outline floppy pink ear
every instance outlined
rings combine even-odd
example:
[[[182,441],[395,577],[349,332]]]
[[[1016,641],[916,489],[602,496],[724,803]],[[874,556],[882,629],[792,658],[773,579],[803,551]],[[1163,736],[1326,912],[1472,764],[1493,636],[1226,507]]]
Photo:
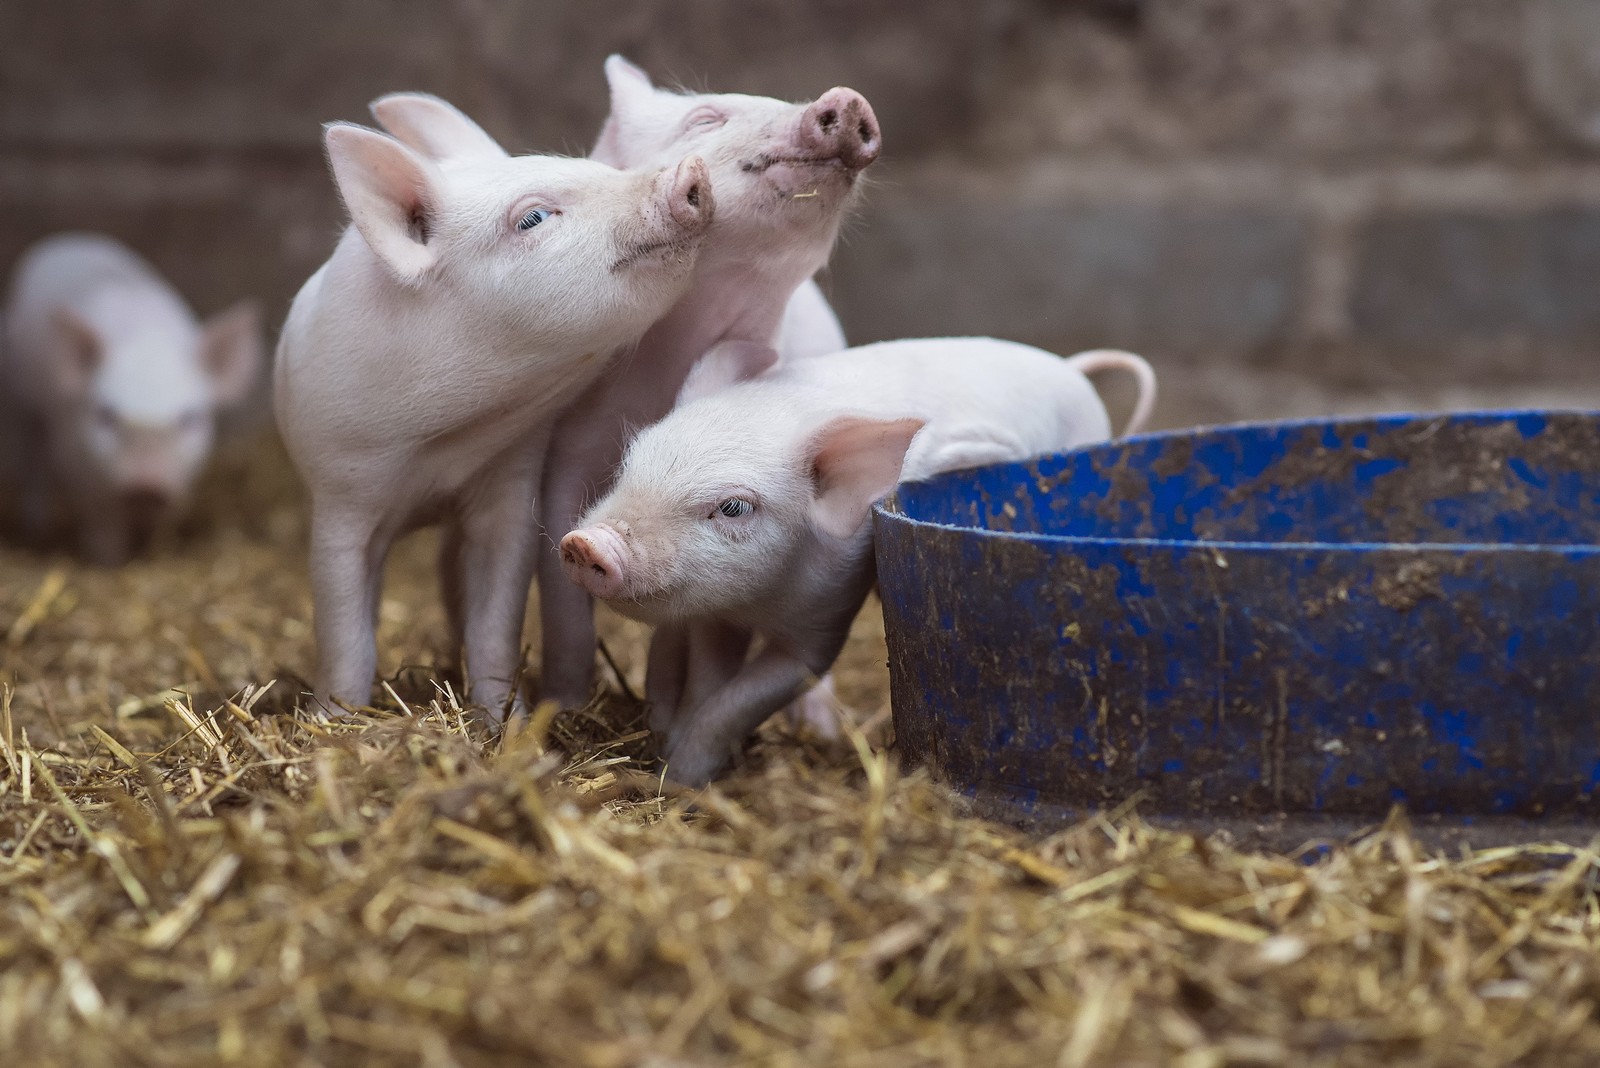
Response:
[[[76,312],[66,307],[57,307],[50,316],[57,335],[56,352],[52,363],[58,387],[67,396],[77,398],[85,395],[94,376],[104,359],[104,348],[100,337],[91,325]]]
[[[755,378],[776,364],[779,357],[773,346],[747,341],[724,341],[713,347],[696,362],[681,387],[675,403],[681,405],[714,393],[733,385]]]
[[[353,222],[368,245],[398,280],[404,283],[418,283],[436,261],[436,252],[430,242],[440,195],[431,165],[391,137],[355,124],[336,123],[326,126],[325,143],[333,177]]]
[[[835,538],[848,538],[862,527],[874,502],[888,493],[898,481],[907,449],[925,421],[911,418],[887,420],[860,416],[843,416],[830,421],[811,438],[808,450],[814,486],[812,517],[818,527]]]
[[[378,98],[369,106],[378,123],[402,143],[430,159],[463,158],[505,159],[507,152],[474,121],[457,108],[439,97],[423,93],[394,93]]]
[[[640,101],[655,92],[648,74],[619,54],[611,54],[605,62],[604,69],[610,91],[610,112],[589,158],[614,167],[627,167],[627,161],[622,148],[620,125],[636,111]]]
[[[211,382],[214,400],[217,406],[228,407],[243,401],[257,381],[265,358],[265,346],[262,334],[262,311],[255,300],[244,300],[213,316],[204,324],[202,336],[202,360]]]

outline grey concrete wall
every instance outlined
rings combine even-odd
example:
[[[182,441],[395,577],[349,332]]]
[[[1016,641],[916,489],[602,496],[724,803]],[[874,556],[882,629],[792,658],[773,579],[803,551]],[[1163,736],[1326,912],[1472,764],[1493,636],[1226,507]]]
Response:
[[[1173,368],[1241,368],[1359,388],[1575,381],[1590,373],[1600,336],[1600,5],[1579,0],[671,0],[509,3],[492,0],[20,1],[0,6],[0,263],[52,229],[87,226],[125,236],[171,274],[204,312],[246,293],[261,294],[278,311],[331,246],[340,215],[317,150],[320,122],[364,117],[366,100],[396,88],[429,89],[456,101],[512,147],[584,151],[605,109],[601,59],[620,49],[665,81],[802,98],[847,83],[874,100],[887,147],[828,284],[855,339],[947,332],[994,333],[1065,349],[1104,344],[1136,347]]]

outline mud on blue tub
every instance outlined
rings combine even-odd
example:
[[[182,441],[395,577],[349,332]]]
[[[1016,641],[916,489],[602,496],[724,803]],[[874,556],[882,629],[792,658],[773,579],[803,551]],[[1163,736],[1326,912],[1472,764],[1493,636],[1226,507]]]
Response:
[[[1232,426],[1127,439],[1019,464],[989,466],[903,486],[874,515],[898,746],[909,761],[926,764],[992,814],[1036,822],[1067,821],[1138,796],[1140,812],[1156,820],[1278,844],[1351,833],[1404,804],[1424,838],[1498,841],[1591,836],[1600,820],[1600,413],[1492,412]]]

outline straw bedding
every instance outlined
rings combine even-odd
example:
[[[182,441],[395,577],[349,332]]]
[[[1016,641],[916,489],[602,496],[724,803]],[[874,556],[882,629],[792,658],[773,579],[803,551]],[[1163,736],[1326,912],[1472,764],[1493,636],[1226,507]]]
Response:
[[[301,513],[281,459],[228,465],[205,500],[206,523],[191,543],[121,572],[95,572],[62,559],[0,550],[0,1064],[119,1065],[852,1065],[1472,1065],[1600,1063],[1600,858],[1592,848],[1553,846],[1430,857],[1397,824],[1316,860],[1238,852],[1222,842],[1157,831],[1121,813],[1041,839],[974,819],[923,774],[897,769],[888,741],[880,630],[868,612],[841,667],[841,691],[862,727],[832,746],[769,726],[738,772],[704,793],[662,795],[637,703],[620,693],[496,740],[460,709],[443,661],[427,539],[405,544],[391,567],[381,617],[382,664],[392,681],[372,716],[321,728],[292,715],[312,654]],[[627,674],[641,661],[640,633],[613,622],[607,644]]]

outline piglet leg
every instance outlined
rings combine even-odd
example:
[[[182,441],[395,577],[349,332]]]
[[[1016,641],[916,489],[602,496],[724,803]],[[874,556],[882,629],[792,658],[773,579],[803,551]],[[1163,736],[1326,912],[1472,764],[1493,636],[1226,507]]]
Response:
[[[320,655],[315,700],[324,716],[343,716],[341,704],[360,705],[368,702],[377,661],[375,627],[383,562],[391,536],[379,532],[369,515],[317,506],[314,501],[311,527],[310,570],[314,607],[314,629]]]
[[[646,683],[647,699],[651,704],[650,725],[652,730],[666,737],[678,715],[692,715],[692,710],[737,675],[747,656],[752,636],[745,628],[710,618],[687,624],[666,624],[657,628],[651,642]]]
[[[99,567],[118,567],[127,563],[133,554],[133,544],[124,507],[114,498],[109,498],[95,483],[80,481],[72,485],[69,490],[73,505],[72,509],[80,551],[88,561]]]
[[[786,712],[792,726],[809,728],[817,737],[829,740],[838,739],[841,735],[837,709],[841,707],[836,693],[833,676],[831,672],[789,705]]]
[[[681,705],[687,675],[689,636],[688,625],[669,622],[657,627],[650,641],[645,687],[649,711],[649,728],[658,735],[657,745],[664,746]]]
[[[104,507],[100,513],[80,520],[79,546],[84,558],[98,567],[115,568],[127,563],[132,556],[131,541],[118,509]]]
[[[44,436],[46,432],[43,421],[17,416],[13,424],[14,438],[15,473],[18,497],[18,518],[21,534],[28,543],[36,547],[42,546],[48,534],[54,509],[49,463]],[[9,409],[0,408],[0,420],[13,416]]]
[[[770,647],[763,650],[730,681],[676,725],[665,752],[667,777],[685,786],[700,786],[710,781],[729,760],[747,736],[774,713],[799,696],[814,679],[813,670],[793,653]]]
[[[462,588],[462,558],[463,534],[458,517],[450,517],[441,525],[437,564],[441,599],[445,612],[452,655],[459,656],[464,643],[465,618],[464,613],[464,592]]]
[[[704,702],[739,674],[749,655],[753,634],[747,628],[715,618],[703,618],[690,624],[687,671],[683,702],[686,708],[692,709]]]
[[[521,638],[528,594],[536,564],[536,530],[529,521],[537,486],[537,451],[521,450],[490,467],[491,474],[464,498],[459,523],[459,547],[455,554],[458,573],[455,584],[459,591],[464,660],[469,679],[469,699],[485,708],[492,722],[500,722],[507,713],[520,714],[521,706],[514,693],[522,667]]]
[[[582,511],[585,480],[571,477],[563,467],[569,460],[554,449],[547,468],[563,472],[563,476],[546,478],[544,499],[540,503],[540,518],[549,543],[538,553],[541,635],[541,695],[565,707],[579,707],[587,702],[592,689],[596,639],[593,602],[589,594],[566,577],[559,548],[561,538],[575,528]]]

